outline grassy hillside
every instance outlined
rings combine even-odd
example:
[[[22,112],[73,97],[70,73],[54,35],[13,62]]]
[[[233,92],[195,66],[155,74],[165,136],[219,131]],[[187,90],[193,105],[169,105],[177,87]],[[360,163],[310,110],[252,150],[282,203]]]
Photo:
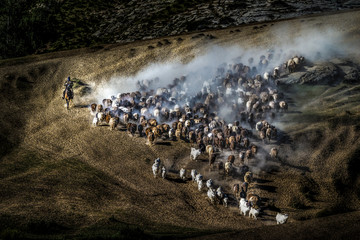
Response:
[[[101,48],[88,48],[0,61],[0,106],[1,110],[0,127],[0,238],[57,239],[125,239],[132,238],[165,239],[170,237],[185,238],[229,237],[244,236],[251,239],[278,239],[279,235],[297,238],[309,238],[310,233],[315,238],[348,238],[350,234],[358,233],[359,207],[359,126],[359,82],[333,85],[308,86],[304,85],[283,86],[290,104],[289,113],[280,118],[279,125],[280,161],[271,161],[269,170],[256,172],[254,187],[266,203],[260,220],[256,221],[241,216],[235,202],[226,209],[220,205],[210,205],[205,193],[200,193],[192,182],[179,180],[178,172],[181,167],[203,166],[204,173],[208,173],[206,156],[200,162],[189,161],[190,144],[158,140],[160,144],[150,147],[143,138],[131,137],[122,129],[110,132],[107,126],[92,128],[88,105],[95,100],[93,95],[81,96],[76,91],[75,106],[67,111],[61,98],[64,79],[68,76],[78,79],[93,89],[115,76],[130,76],[152,63],[161,63],[177,59],[181,62],[188,62],[215,45],[261,48],[273,46],[277,39],[272,33],[283,26],[284,22],[275,22],[266,26],[260,25],[206,32],[204,35],[191,34],[173,37],[132,43],[125,45],[105,45]],[[350,13],[291,20],[288,24],[297,35],[299,29],[331,26],[344,32],[346,38],[343,42],[358,43],[359,27],[354,20],[360,20],[359,10]],[[168,180],[155,179],[151,172],[152,161],[158,156],[170,167]],[[276,227],[275,215],[280,209],[290,214],[289,223]],[[230,183],[224,180],[224,189],[231,193]],[[216,37],[211,39],[206,38],[206,33]],[[359,55],[352,61],[359,64]]]

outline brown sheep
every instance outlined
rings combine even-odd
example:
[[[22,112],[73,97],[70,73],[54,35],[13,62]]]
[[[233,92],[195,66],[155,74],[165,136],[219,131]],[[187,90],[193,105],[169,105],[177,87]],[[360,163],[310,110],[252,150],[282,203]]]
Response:
[[[164,132],[166,133],[170,130],[170,126],[168,124],[164,123],[163,122],[162,127]]]
[[[254,156],[257,152],[257,146],[256,145],[252,145],[251,147],[251,151]]]
[[[177,125],[177,129],[178,129],[182,130],[183,126],[183,123],[182,122],[178,122]]]
[[[249,183],[247,182],[243,182],[241,185],[241,191],[246,193],[248,191],[248,187]]]
[[[209,157],[214,153],[214,149],[212,145],[207,145],[206,148],[206,153],[208,153]]]
[[[119,122],[119,118],[117,117],[112,117],[109,122],[110,128],[110,130],[114,130]]]
[[[214,164],[216,159],[216,154],[212,153],[213,154],[209,155],[209,165],[211,168]]]
[[[105,120],[108,125],[109,123],[111,118],[110,114],[106,114],[105,116]]]
[[[188,135],[189,142],[192,143],[196,142],[196,136],[194,132],[195,131],[190,131]]]
[[[149,126],[153,126],[154,127],[158,125],[157,121],[155,120],[157,119],[150,119],[148,122]]]
[[[151,127],[149,127],[145,129],[145,133],[147,137],[151,131],[152,133],[152,131]]]
[[[153,145],[155,140],[155,136],[153,132],[150,131],[147,136],[148,140],[150,145]]]
[[[125,124],[127,124],[129,120],[129,114],[128,113],[124,113],[123,120]]]
[[[160,129],[156,127],[152,127],[152,131],[154,134],[155,138],[157,138],[161,137],[161,133]]]
[[[229,155],[227,161],[233,163],[234,163],[235,159],[235,156],[233,155]]]
[[[266,129],[266,138],[267,136],[269,143],[271,141],[272,131],[272,130],[270,127]]]
[[[96,112],[96,109],[97,105],[98,104],[95,103],[91,104],[91,110],[92,112]]]
[[[176,139],[179,140],[180,140],[181,134],[181,129],[176,129],[175,134]]]
[[[247,193],[247,200],[250,204],[252,206],[259,206],[260,204],[260,197],[257,195],[253,193],[249,193],[248,195]]]
[[[97,110],[98,112],[102,112],[103,111],[103,107],[100,103],[98,106],[97,104]]]
[[[241,196],[239,195],[240,193],[240,188],[239,184],[234,184],[232,190],[233,190],[233,194],[234,194],[236,199],[237,199]]]
[[[266,134],[265,130],[261,130],[259,133],[260,138],[264,143],[265,137],[266,139]]]
[[[272,149],[271,147],[270,154],[271,158],[277,158],[278,156],[278,149],[274,147]]]
[[[172,127],[175,131],[177,129],[178,123],[177,121],[176,121],[172,123]]]
[[[287,68],[289,72],[290,73],[294,72],[296,67],[296,64],[294,60],[293,59],[289,59],[286,64]]]
[[[248,164],[249,162],[249,161],[252,157],[252,152],[249,148],[247,151],[246,149],[245,156],[246,157]]]
[[[285,112],[288,110],[288,104],[284,101],[280,101],[279,104],[280,109]]]
[[[235,150],[236,146],[236,140],[234,136],[232,136],[228,138],[230,150],[233,151]]]
[[[244,148],[248,149],[247,148],[249,147],[250,143],[249,139],[248,138],[244,138],[243,142],[244,144]]]
[[[244,182],[246,182],[250,184],[252,182],[252,178],[253,176],[252,172],[248,171],[247,173],[246,171],[244,178]]]

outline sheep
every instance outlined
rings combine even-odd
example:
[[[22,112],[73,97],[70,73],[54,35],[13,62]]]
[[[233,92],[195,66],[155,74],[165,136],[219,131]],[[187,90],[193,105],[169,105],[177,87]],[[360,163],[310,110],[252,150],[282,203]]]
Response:
[[[260,202],[260,197],[257,195],[253,193],[249,193],[248,195],[247,193],[247,199],[251,207],[252,206],[257,206]]]
[[[234,155],[230,155],[229,154],[228,159],[227,161],[233,164],[235,160],[235,156]]]
[[[98,126],[99,122],[100,122],[98,118],[97,119],[97,115],[95,115],[92,122],[92,126],[94,127]]]
[[[263,77],[265,81],[269,81],[270,75],[268,72],[265,72],[263,75]]]
[[[274,147],[272,149],[271,147],[270,154],[271,158],[276,159],[278,156],[278,149]]]
[[[199,149],[191,148],[190,159],[193,160],[197,160],[198,156],[200,156],[201,153]]]
[[[154,176],[154,178],[156,178],[159,172],[159,166],[160,164],[156,162],[152,165],[152,169]]]
[[[242,215],[243,213],[245,217],[249,212],[250,210],[250,205],[249,207],[245,199],[243,198],[241,198],[239,206],[239,208],[241,212]]]
[[[96,103],[92,103],[94,104],[91,104],[90,109],[91,109],[91,113],[94,114],[96,111],[97,104]]]
[[[244,151],[240,151],[239,156],[241,162],[243,163],[245,159],[246,152]]]
[[[207,195],[211,202],[212,203],[216,202],[215,201],[216,195],[213,189],[209,188],[207,192]]]
[[[223,187],[219,186],[216,191],[216,193],[217,197],[221,200],[222,198],[223,200],[224,194],[222,190],[222,188]]]
[[[286,222],[288,218],[288,214],[285,214],[277,213],[276,218],[277,224],[282,224],[286,223]]]
[[[116,127],[118,123],[118,117],[112,117],[109,122],[110,128],[110,130],[114,130]]]
[[[209,187],[209,189],[213,187],[213,181],[214,180],[210,179],[208,181],[207,179],[206,185],[208,189]]]
[[[223,202],[224,207],[228,207],[228,200],[229,202],[228,196],[229,195],[225,194],[224,193]]]
[[[249,218],[253,217],[256,221],[258,214],[259,216],[260,210],[260,208],[252,207],[251,208],[249,212]]]
[[[165,179],[166,177],[167,172],[165,166],[163,166],[161,172],[162,178]]]
[[[180,170],[180,178],[184,180],[186,179],[186,169],[182,168]]]
[[[280,101],[279,104],[280,109],[285,112],[288,110],[288,104],[284,101]]]
[[[279,68],[278,66],[274,68],[273,73],[273,78],[277,79],[278,78],[280,77],[280,66]]]
[[[235,194],[235,198],[238,198],[240,190],[239,184],[234,184],[232,189],[233,191],[234,196]]]
[[[196,183],[197,182],[204,179],[203,178],[203,177],[199,172],[196,176],[195,181],[196,179]]]
[[[191,172],[192,181],[196,182],[194,181],[196,181],[196,177],[197,173],[196,169],[192,169]]]
[[[253,175],[252,172],[248,171],[247,173],[246,171],[244,178],[244,182],[251,183]]]
[[[286,64],[287,68],[290,74],[291,73],[295,71],[296,64],[294,60],[293,59],[289,59]]]
[[[233,169],[233,164],[230,162],[226,162],[225,165],[225,171],[227,175],[230,175]]]
[[[198,190],[201,191],[202,191],[204,185],[203,184],[203,180],[202,179],[197,181],[198,186]]]
[[[264,122],[260,121],[256,123],[255,127],[256,131],[261,131],[261,130],[263,127],[263,123]]]

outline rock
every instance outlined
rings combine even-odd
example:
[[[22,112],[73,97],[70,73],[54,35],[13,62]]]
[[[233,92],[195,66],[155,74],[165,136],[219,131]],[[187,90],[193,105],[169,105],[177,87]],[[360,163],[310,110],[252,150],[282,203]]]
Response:
[[[357,68],[349,66],[344,66],[340,68],[344,73],[344,78],[343,82],[346,83],[358,83],[360,81],[360,77],[359,70]]]
[[[302,84],[327,84],[332,83],[337,80],[338,74],[339,74],[338,67],[334,64],[330,62],[325,62],[327,63],[322,63],[313,67],[307,69],[307,71],[304,75],[299,78],[299,83]]]

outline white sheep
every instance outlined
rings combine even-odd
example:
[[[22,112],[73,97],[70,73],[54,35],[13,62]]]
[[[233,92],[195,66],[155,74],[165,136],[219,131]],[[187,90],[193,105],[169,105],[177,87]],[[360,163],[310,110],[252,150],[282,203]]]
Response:
[[[196,169],[192,169],[191,172],[192,181],[196,182],[194,181],[196,181],[196,177],[197,173]]]
[[[216,191],[216,194],[219,199],[223,199],[224,195],[223,190],[222,192],[222,188],[223,187],[219,186]]]
[[[160,116],[160,110],[156,108],[155,110],[154,108],[153,115],[156,119],[157,118]]]
[[[99,122],[99,120],[96,115],[95,115],[92,122],[92,126],[94,127],[98,126]]]
[[[163,179],[167,178],[166,177],[167,172],[165,166],[163,166],[162,169],[161,174]]]
[[[186,179],[186,169],[182,168],[180,170],[180,178],[184,180]]]
[[[250,100],[246,102],[246,111],[249,112],[251,111],[252,103],[254,103]]]
[[[198,186],[198,190],[201,191],[202,191],[203,187],[204,187],[203,180],[198,180],[197,182]]]
[[[190,159],[193,160],[197,160],[197,157],[200,156],[201,153],[199,149],[191,148]]]
[[[203,178],[203,177],[199,172],[196,176],[196,180],[197,182],[204,179]]]
[[[152,170],[154,175],[154,178],[156,178],[159,172],[159,163],[155,162],[152,166]]]
[[[288,218],[288,214],[285,214],[277,213],[276,218],[277,224],[282,224],[286,223],[286,222]]]
[[[207,180],[206,185],[208,189],[209,187],[209,189],[213,187],[213,183],[212,179],[208,179],[210,180]]]
[[[256,123],[255,127],[257,131],[261,131],[261,130],[263,127],[263,123],[264,122],[260,121]]]
[[[223,200],[223,204],[226,208],[228,205],[228,199],[229,201],[228,196],[227,194],[224,194]]]
[[[279,78],[280,76],[280,67],[278,66],[274,68],[273,75],[274,78]]]
[[[263,76],[264,80],[269,81],[270,74],[267,72],[265,72]]]
[[[212,203],[216,202],[215,201],[216,196],[214,190],[210,188],[209,188],[207,192],[207,195],[211,202]]]
[[[241,213],[242,215],[243,213],[245,217],[249,212],[250,210],[250,206],[249,208],[248,204],[244,198],[241,198],[239,206]]]
[[[260,210],[261,209],[256,209],[252,207],[251,208],[249,214],[250,219],[252,217],[255,219],[257,219],[258,214],[259,216]]]

